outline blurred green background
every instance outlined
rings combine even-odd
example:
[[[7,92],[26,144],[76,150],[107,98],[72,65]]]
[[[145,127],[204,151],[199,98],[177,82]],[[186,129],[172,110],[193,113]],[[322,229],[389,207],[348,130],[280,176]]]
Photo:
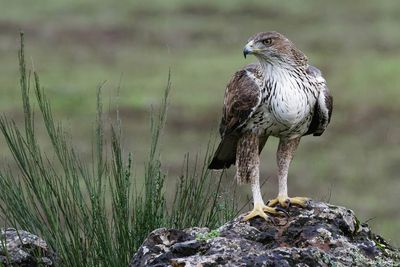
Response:
[[[370,225],[396,246],[400,246],[400,90],[400,1],[237,1],[180,1],[176,0],[138,1],[73,0],[11,1],[1,0],[0,23],[0,112],[19,121],[22,119],[18,81],[17,51],[19,42],[19,30],[25,31],[28,60],[40,74],[42,83],[51,100],[56,116],[62,120],[77,147],[89,159],[92,151],[91,134],[94,126],[96,86],[106,81],[103,91],[105,109],[112,111],[118,107],[123,120],[124,143],[127,151],[133,152],[139,176],[148,147],[148,110],[160,102],[170,67],[172,74],[172,90],[167,125],[163,140],[162,158],[165,170],[174,178],[180,173],[185,153],[204,153],[209,140],[215,138],[220,117],[225,86],[234,71],[256,59],[251,57],[245,60],[242,55],[242,48],[249,36],[259,31],[276,30],[288,36],[309,58],[311,63],[322,70],[334,97],[334,115],[330,126],[321,138],[307,137],[303,139],[290,170],[289,181],[289,194],[310,197],[353,209],[362,222],[369,220]],[[262,177],[269,178],[263,189],[268,199],[277,195],[275,153],[278,140],[271,138],[262,154]],[[12,164],[12,157],[1,138],[0,143],[2,168]],[[242,194],[250,193],[248,186],[241,186]]]

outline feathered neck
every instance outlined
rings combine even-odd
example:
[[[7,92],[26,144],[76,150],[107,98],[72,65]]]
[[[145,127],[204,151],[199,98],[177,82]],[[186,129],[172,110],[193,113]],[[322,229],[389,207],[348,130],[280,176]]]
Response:
[[[268,60],[263,58],[259,58],[259,63],[260,69],[264,77],[266,78],[274,76],[277,74],[288,73],[286,74],[293,73],[303,73],[307,70],[308,64],[301,65],[285,63],[275,60],[277,61]]]

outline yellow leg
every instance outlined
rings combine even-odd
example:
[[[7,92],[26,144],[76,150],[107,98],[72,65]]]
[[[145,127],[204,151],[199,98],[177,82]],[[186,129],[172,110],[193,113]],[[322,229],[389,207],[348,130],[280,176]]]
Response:
[[[280,213],[274,208],[266,206],[262,203],[255,203],[254,206],[253,210],[247,215],[244,217],[244,221],[247,221],[257,216],[259,216],[265,219],[266,220],[268,220],[268,216],[267,213],[273,215]]]
[[[307,207],[308,203],[310,200],[309,198],[303,197],[295,197],[289,198],[291,197],[286,197],[278,196],[277,198],[270,200],[267,202],[267,206],[270,207],[274,207],[278,205],[278,203],[281,207],[286,208],[290,205],[295,205],[303,207]]]

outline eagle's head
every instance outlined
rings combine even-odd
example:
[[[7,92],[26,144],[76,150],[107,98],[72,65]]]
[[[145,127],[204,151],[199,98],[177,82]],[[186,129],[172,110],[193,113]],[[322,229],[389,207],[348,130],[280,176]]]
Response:
[[[303,52],[297,49],[293,43],[283,35],[275,31],[271,31],[269,32],[261,32],[254,35],[249,39],[243,51],[244,57],[245,57],[249,54],[253,54],[262,62],[266,62],[272,64],[284,64],[299,67],[307,64],[307,59]]]

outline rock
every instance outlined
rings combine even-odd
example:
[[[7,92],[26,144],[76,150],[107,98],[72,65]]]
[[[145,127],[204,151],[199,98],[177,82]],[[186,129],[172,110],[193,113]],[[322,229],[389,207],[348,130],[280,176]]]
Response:
[[[289,218],[281,217],[268,221],[261,218],[255,218],[246,223],[242,221],[243,215],[212,231],[206,228],[192,228],[181,230],[161,228],[153,231],[144,242],[131,260],[130,266],[175,266],[284,266],[393,266],[400,266],[400,251],[390,246],[382,237],[372,233],[368,226],[360,223],[351,210],[345,208],[319,202],[311,201],[308,208],[292,207],[288,209]]]
[[[43,266],[55,266],[55,254],[51,252],[45,241],[37,236],[26,231],[13,229],[13,228],[0,229],[0,266],[22,266],[26,267]]]

